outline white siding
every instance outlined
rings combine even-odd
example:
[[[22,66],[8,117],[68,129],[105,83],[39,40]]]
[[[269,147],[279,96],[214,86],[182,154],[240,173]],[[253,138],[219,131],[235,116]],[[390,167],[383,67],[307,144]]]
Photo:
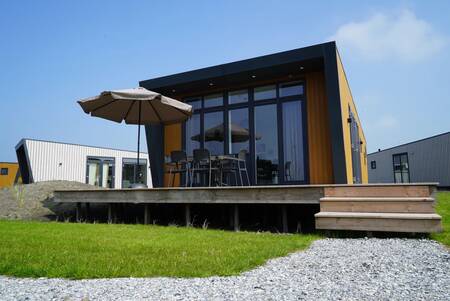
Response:
[[[136,158],[136,152],[86,146],[72,144],[68,144],[26,139],[24,143],[27,151],[32,176],[34,182],[57,180],[61,180],[76,181],[86,183],[86,165],[87,157],[106,157],[115,159],[115,179],[114,188],[122,188],[122,158]],[[147,160],[147,183],[148,187],[152,187],[152,182],[148,156],[146,153],[141,153],[141,158]]]

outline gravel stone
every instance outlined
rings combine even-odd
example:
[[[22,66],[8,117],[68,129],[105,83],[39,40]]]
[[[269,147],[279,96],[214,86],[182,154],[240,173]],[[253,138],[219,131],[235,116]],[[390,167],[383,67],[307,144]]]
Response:
[[[450,254],[447,248],[434,241],[423,239],[389,239],[368,238],[364,239],[325,239],[314,242],[308,250],[272,260],[260,267],[237,276],[225,277],[191,278],[130,278],[79,280],[51,279],[25,279],[0,276],[0,300],[7,300],[450,300]]]

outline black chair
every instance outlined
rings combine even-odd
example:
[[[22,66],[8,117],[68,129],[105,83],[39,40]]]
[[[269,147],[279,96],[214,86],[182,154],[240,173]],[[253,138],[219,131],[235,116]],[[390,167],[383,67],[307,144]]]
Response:
[[[168,162],[169,170],[169,185],[170,183],[172,188],[174,185],[175,180],[175,176],[177,173],[181,175],[185,174],[185,186],[187,186],[189,175],[189,166],[188,164],[186,152],[182,151],[172,151],[170,155],[171,162],[169,164]]]
[[[212,173],[213,171],[217,172],[219,170],[217,167],[213,167],[211,159],[209,150],[205,149],[194,149],[193,152],[193,158],[191,170],[191,181],[190,185],[192,186],[197,174],[203,174],[208,175],[208,186],[211,186]]]

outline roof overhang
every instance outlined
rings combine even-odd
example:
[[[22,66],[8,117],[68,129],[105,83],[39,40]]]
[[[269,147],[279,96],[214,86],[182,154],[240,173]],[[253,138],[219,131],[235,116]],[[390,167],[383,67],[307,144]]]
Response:
[[[292,75],[297,76],[303,73],[322,70],[324,69],[324,57],[325,47],[336,47],[334,42],[320,44],[263,56],[205,68],[195,70],[147,80],[141,81],[139,85],[153,91],[170,96],[184,94],[189,94],[211,90],[225,89],[231,86],[248,85],[253,81],[259,82],[276,78],[280,78]]]

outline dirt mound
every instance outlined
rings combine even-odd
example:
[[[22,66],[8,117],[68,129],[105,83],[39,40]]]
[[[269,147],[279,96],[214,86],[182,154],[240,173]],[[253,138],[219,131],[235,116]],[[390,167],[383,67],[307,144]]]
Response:
[[[19,219],[42,220],[66,219],[74,215],[75,205],[71,204],[62,204],[53,202],[53,192],[56,190],[68,190],[99,189],[98,187],[73,181],[49,181],[30,184],[18,185],[8,188],[4,188],[0,190],[0,219]]]

